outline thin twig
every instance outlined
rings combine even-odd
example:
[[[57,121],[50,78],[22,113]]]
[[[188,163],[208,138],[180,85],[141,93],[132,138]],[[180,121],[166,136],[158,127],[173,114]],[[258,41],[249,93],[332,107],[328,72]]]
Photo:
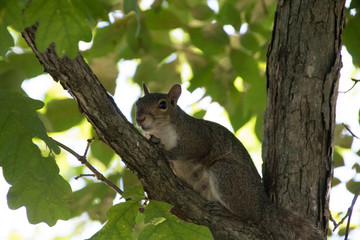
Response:
[[[63,144],[53,139],[56,144],[74,156],[83,164],[88,168],[89,168],[91,172],[93,172],[97,179],[103,182],[113,189],[114,190],[121,195],[123,194],[123,191],[113,183],[105,177],[94,167],[87,161],[86,156],[87,153],[90,145],[94,140],[94,138],[88,140],[88,143],[83,156],[82,156],[78,154],[70,148]]]
[[[347,93],[353,89],[358,82],[360,82],[360,80],[358,80],[353,78],[351,79],[354,83],[353,86],[351,88],[344,92],[345,91],[339,91],[339,93]]]
[[[95,174],[81,174],[77,176],[73,179],[77,180],[82,177],[96,177]]]
[[[349,239],[348,238],[349,231],[351,218],[353,210],[353,208],[356,202],[358,196],[360,192],[360,187],[355,193],[352,203],[349,209],[348,210],[348,215],[349,215],[347,224],[346,229],[345,240]]]
[[[351,218],[353,210],[353,208],[355,204],[359,194],[360,194],[360,187],[359,190],[358,188],[354,194],[354,197],[352,201],[352,203],[348,209],[348,210],[345,216],[341,219],[339,223],[336,223],[336,222],[333,218],[331,214],[330,215],[329,219],[333,222],[334,226],[333,232],[335,231],[337,227],[341,225],[345,220],[347,218],[348,218],[345,235],[345,238],[343,239],[347,240],[349,232]]]
[[[350,129],[346,124],[342,123],[343,126],[349,131],[352,136],[358,139],[360,138],[356,136]]]

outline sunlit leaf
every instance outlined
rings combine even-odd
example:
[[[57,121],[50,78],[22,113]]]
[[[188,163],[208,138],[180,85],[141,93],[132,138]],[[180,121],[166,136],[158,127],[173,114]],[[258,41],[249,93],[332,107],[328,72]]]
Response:
[[[69,184],[59,175],[53,174],[49,174],[43,178],[38,178],[29,170],[24,173],[10,189],[7,196],[8,200],[8,204],[11,209],[17,209],[23,206],[25,206],[27,210],[27,216],[30,223],[35,224],[41,222],[46,222],[50,227],[56,224],[57,220],[61,219],[66,220],[70,218],[70,212],[67,206],[66,201],[71,197],[71,189]],[[44,158],[43,161],[53,161],[55,165],[54,159],[50,158]],[[50,168],[43,166],[48,170],[50,170]]]
[[[360,173],[360,165],[357,163],[355,163],[352,168],[353,169],[355,169],[357,173]]]
[[[165,8],[160,9],[162,10],[156,11],[153,9],[148,10],[144,12],[146,19],[146,23],[149,29],[172,29],[177,28],[182,26],[182,23],[175,14],[171,11]]]
[[[87,18],[91,23],[94,27],[97,23],[97,21],[102,20],[104,21],[108,19],[108,15],[111,8],[112,7],[109,1],[100,0],[72,0],[72,1],[74,5],[77,9],[81,9],[85,14]]]
[[[353,136],[348,135],[345,126],[341,124],[337,124],[335,127],[334,137],[335,139],[335,145],[337,145],[344,148],[351,148],[353,140]]]
[[[21,147],[15,142],[25,139],[25,136],[30,142],[33,137],[37,137],[45,141],[49,148],[53,150],[56,154],[60,152],[59,147],[54,143],[52,139],[48,137],[43,124],[39,119],[36,113],[36,110],[41,108],[45,105],[41,101],[35,100],[14,92],[0,91],[0,130],[1,132],[0,137],[1,141],[0,146],[1,150],[0,153],[5,153],[9,154],[10,152],[7,148],[11,149],[14,147]],[[0,157],[0,165],[2,161]],[[17,151],[14,148],[12,151]]]
[[[96,220],[103,222],[107,221],[107,211],[112,207],[113,203],[116,193],[113,189],[101,182],[92,182],[87,184],[85,187],[73,193],[71,199],[68,203],[71,213],[72,217],[78,216],[85,212],[88,212],[90,218]],[[120,176],[120,174],[116,174],[108,177],[113,183],[118,183]]]
[[[99,140],[95,140],[97,141],[92,142],[90,150],[91,150],[91,154],[100,161],[106,166],[108,166],[115,154],[113,150],[107,145],[101,141]]]
[[[227,24],[232,25],[238,32],[240,29],[241,23],[240,14],[238,10],[234,7],[234,2],[228,1],[224,1],[222,5],[220,7],[219,12],[217,16],[218,21],[223,24],[225,25]]]
[[[188,30],[192,41],[194,45],[200,49],[206,54],[210,54],[210,55],[223,53],[224,47],[224,46],[229,43],[229,39],[227,34],[225,32],[220,24],[219,24],[213,23],[215,24],[210,24],[204,27],[190,27]]]
[[[333,155],[334,166],[335,168],[338,167],[344,166],[344,160],[342,156],[338,151],[335,147],[335,149]]]
[[[254,34],[250,31],[247,31],[245,34],[241,35],[240,40],[241,43],[243,47],[254,52],[260,51],[259,50],[259,44],[257,39]]]
[[[35,56],[31,51],[27,53],[19,54],[6,54],[7,61],[0,61],[0,89],[4,90],[6,89],[8,90],[21,91],[21,85],[24,80],[30,78],[35,77],[43,73],[43,67],[40,65]]]
[[[0,24],[0,43],[1,41],[0,48],[0,55],[4,57],[6,53],[9,49],[11,47],[14,45],[14,41],[12,37],[8,31],[5,25],[4,24]]]
[[[25,21],[29,24],[39,23],[39,24],[36,34],[36,46],[41,51],[45,51],[53,41],[56,45],[56,50],[58,55],[62,56],[66,55],[72,58],[74,58],[78,52],[78,42],[81,40],[87,42],[91,41],[92,33],[84,12],[76,7],[71,1],[55,0],[50,1],[44,0],[33,0],[25,12]]]
[[[192,16],[196,19],[201,20],[206,20],[211,18],[215,15],[214,14],[213,10],[210,9],[207,4],[195,4],[191,9]]]
[[[15,29],[20,32],[24,30],[24,28],[25,28],[22,14],[22,10],[27,6],[28,2],[27,0],[6,0],[2,2],[3,6],[4,6],[3,19],[4,24],[12,27]]]
[[[119,71],[118,68],[117,57],[115,53],[111,53],[113,54],[108,54],[107,56],[96,58],[92,58],[89,65],[94,73],[98,78],[107,91],[113,95],[114,95],[116,86],[116,80],[118,76]]]
[[[360,189],[360,182],[356,181],[353,179],[349,180],[346,184],[346,187],[350,192],[354,194],[354,193]]]
[[[137,215],[139,207],[139,202],[132,200],[120,203],[112,207],[108,212],[108,221],[103,227],[103,228],[89,239],[94,240],[115,240],[122,239],[126,240],[127,239],[132,240],[132,228],[135,223],[135,219]]]
[[[148,51],[151,47],[152,43],[151,35],[144,21],[141,21],[141,19],[139,23],[138,20],[135,14],[129,13],[129,20],[125,34],[125,37],[128,45],[130,49],[134,52],[144,51]]]
[[[360,45],[356,43],[360,42],[359,28],[360,24],[360,14],[358,13],[354,16],[349,17],[344,30],[343,35],[343,42],[350,54],[351,54],[352,58],[354,64],[359,67],[360,65]]]
[[[332,181],[332,187],[334,187],[342,182],[337,178],[335,176]]]
[[[59,169],[55,161],[52,156],[43,157],[39,148],[31,141],[35,137],[41,138],[52,150],[59,154],[59,149],[52,140],[47,136],[44,126],[36,114],[36,110],[43,107],[43,103],[23,96],[19,93],[0,91],[0,132],[0,164],[3,169],[3,173],[4,177],[8,183],[12,184],[8,194],[8,204],[10,208],[15,209],[25,206],[27,211],[28,219],[30,223],[46,222],[50,226],[54,225],[59,219],[68,219],[70,215],[66,202],[69,198],[71,193],[70,185],[59,175]]]
[[[80,122],[85,117],[79,113],[78,107],[76,103],[73,99],[56,99],[58,100],[53,100],[47,103],[45,116],[50,123],[50,127],[47,131],[51,131],[60,132],[66,130],[74,126]]]
[[[145,222],[149,222],[154,219],[159,218],[161,221],[155,222],[152,224],[148,224],[139,235],[139,239],[141,240],[148,239],[146,240],[165,239],[212,239],[212,236],[208,228],[190,223],[184,222],[169,213],[171,206],[169,204],[152,200],[145,208]],[[163,220],[160,219],[166,218]]]

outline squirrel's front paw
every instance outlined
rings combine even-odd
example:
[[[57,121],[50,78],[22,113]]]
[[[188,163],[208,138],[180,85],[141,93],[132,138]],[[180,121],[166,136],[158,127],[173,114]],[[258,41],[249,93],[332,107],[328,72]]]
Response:
[[[149,139],[152,143],[156,144],[160,144],[160,139],[155,137],[156,136],[150,135],[150,139]]]

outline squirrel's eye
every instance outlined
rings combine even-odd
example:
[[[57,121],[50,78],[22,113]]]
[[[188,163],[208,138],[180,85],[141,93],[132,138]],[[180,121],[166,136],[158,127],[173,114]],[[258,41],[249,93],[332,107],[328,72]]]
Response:
[[[167,109],[167,102],[165,101],[161,101],[158,106],[159,109],[163,109],[163,110]]]

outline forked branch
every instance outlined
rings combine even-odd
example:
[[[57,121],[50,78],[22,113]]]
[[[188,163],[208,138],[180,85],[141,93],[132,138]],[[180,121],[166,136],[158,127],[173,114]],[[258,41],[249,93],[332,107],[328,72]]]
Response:
[[[83,164],[88,168],[91,169],[89,170],[95,174],[93,175],[83,174],[77,177],[77,180],[79,177],[86,176],[94,176],[99,180],[103,182],[114,190],[121,195],[123,194],[123,191],[108,179],[104,176],[93,166],[87,161],[86,156],[89,148],[91,144],[94,140],[94,138],[90,139],[86,141],[88,142],[84,153],[82,156],[77,153],[73,150],[65,145],[59,142],[54,139],[53,140],[56,144],[74,156]]]

